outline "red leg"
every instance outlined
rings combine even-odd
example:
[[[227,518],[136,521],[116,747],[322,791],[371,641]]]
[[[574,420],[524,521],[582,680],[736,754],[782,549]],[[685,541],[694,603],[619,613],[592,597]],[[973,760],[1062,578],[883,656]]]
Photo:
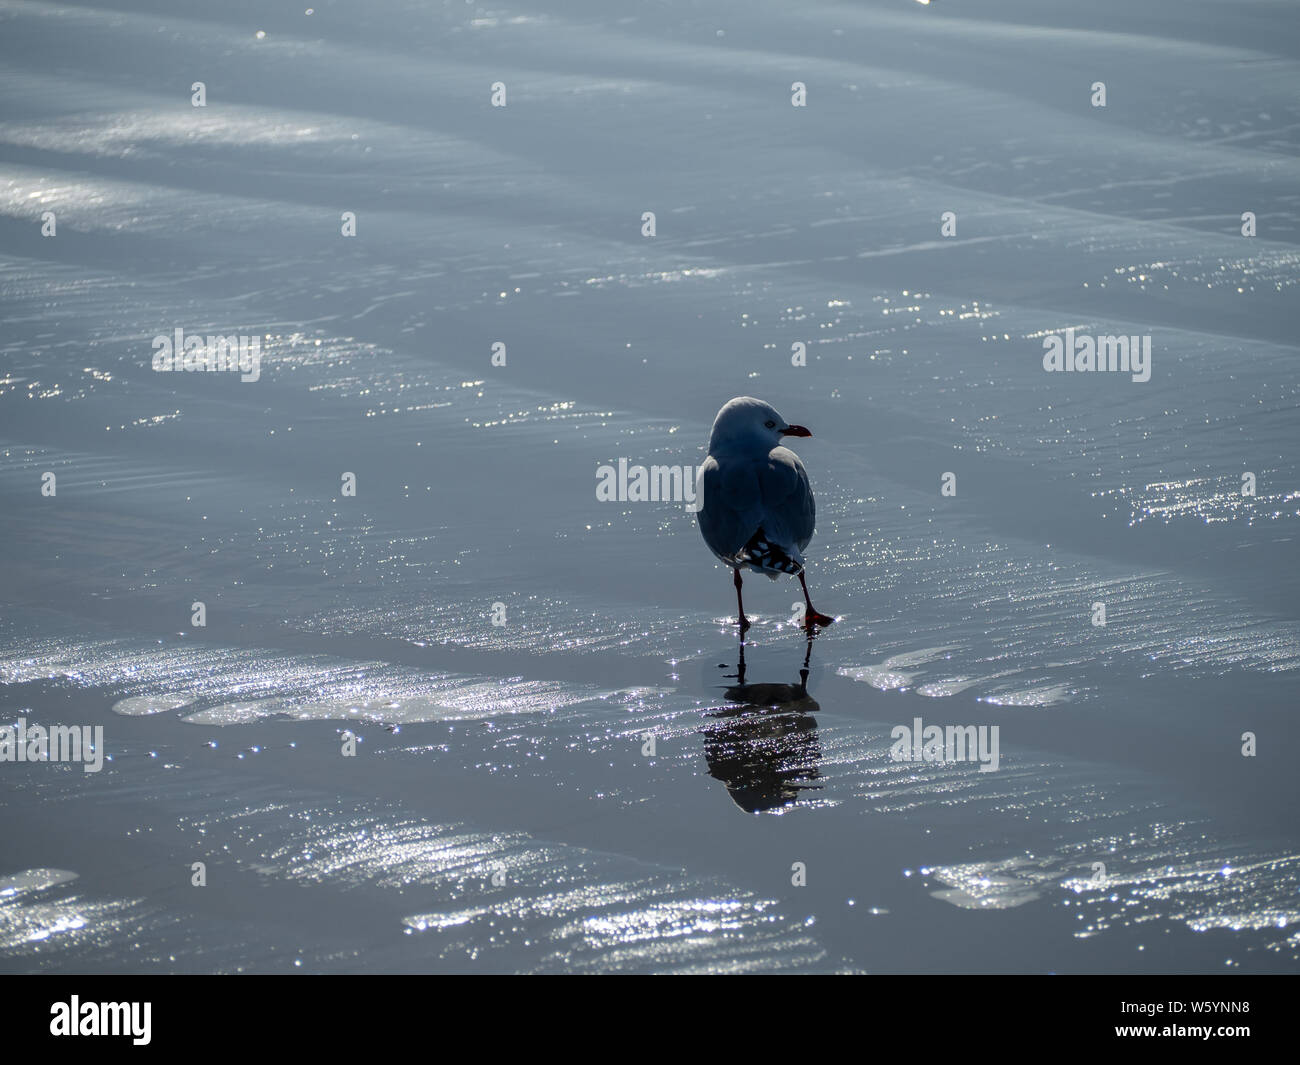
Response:
[[[805,598],[806,603],[805,626],[811,628],[816,625],[825,626],[834,623],[834,618],[819,613],[814,608],[809,595],[804,574],[801,570],[799,577]]]
[[[742,585],[742,580],[739,567],[734,568],[734,585],[736,589],[738,608],[738,618],[740,629],[742,634],[750,627],[750,623],[745,616],[743,608],[743,604],[741,591]]]

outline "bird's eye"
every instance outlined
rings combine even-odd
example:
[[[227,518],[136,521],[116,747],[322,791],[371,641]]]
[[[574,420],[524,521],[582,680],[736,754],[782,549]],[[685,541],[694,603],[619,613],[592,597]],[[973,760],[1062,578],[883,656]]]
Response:
[[[766,428],[772,429],[775,428],[775,422],[770,420],[765,423]]]

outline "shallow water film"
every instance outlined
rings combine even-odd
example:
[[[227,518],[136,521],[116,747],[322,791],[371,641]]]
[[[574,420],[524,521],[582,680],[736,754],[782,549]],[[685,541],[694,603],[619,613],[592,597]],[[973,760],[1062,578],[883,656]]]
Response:
[[[71,4],[3,0],[0,15],[0,793],[0,868],[0,971],[11,973],[1200,973],[1300,971],[1299,569],[1300,22],[1292,5],[1268,2],[949,3],[318,0],[316,6],[134,0]],[[790,499],[743,486],[748,453],[738,442],[717,491],[703,470],[715,414],[740,395],[770,403],[816,499],[815,532],[801,552],[812,603],[834,623],[812,625],[797,577],[743,570],[743,639],[732,570],[701,537],[699,507],[726,507],[791,559]]]

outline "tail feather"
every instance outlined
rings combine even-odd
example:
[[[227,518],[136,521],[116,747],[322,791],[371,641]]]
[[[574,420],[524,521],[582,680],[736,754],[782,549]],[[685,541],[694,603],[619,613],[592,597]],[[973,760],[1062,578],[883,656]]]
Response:
[[[741,561],[764,572],[774,580],[781,573],[796,575],[802,572],[804,568],[803,560],[792,556],[787,550],[769,540],[761,526],[750,539],[738,556]]]

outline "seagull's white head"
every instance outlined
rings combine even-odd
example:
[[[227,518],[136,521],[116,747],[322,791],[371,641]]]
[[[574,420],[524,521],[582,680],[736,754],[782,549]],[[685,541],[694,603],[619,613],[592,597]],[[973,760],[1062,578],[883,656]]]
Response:
[[[789,424],[769,403],[750,397],[739,397],[731,400],[721,408],[714,422],[709,443],[709,453],[742,451],[767,452],[780,445],[783,436],[810,437],[812,432],[802,426]]]

